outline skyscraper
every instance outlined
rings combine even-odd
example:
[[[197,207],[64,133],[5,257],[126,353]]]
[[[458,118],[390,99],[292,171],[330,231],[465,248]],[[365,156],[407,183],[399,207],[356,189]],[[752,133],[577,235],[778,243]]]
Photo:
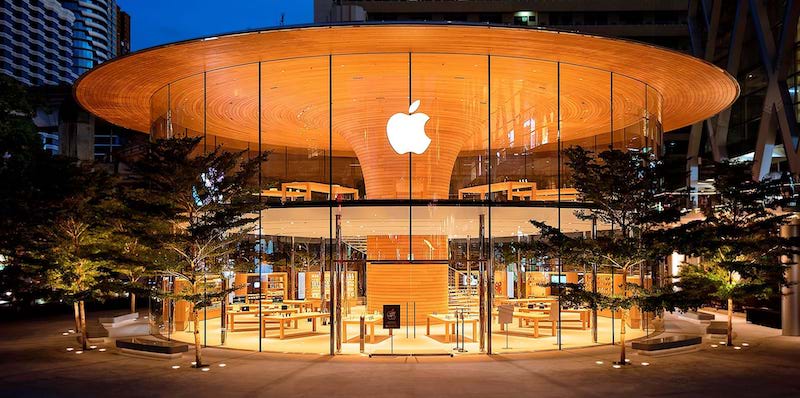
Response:
[[[97,65],[118,55],[118,34],[117,30],[119,9],[114,0],[94,0],[90,1],[78,0],[61,0],[62,5],[73,12],[75,19],[72,29],[72,50],[73,60],[72,69],[78,76]]]
[[[13,77],[22,83],[30,86],[70,84],[79,76],[73,69],[71,42],[72,38],[72,27],[75,20],[74,14],[55,0],[5,0],[0,7],[0,72]]]

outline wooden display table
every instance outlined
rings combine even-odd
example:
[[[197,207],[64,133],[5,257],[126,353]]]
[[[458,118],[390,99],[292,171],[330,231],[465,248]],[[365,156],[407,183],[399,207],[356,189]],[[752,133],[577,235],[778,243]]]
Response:
[[[254,317],[250,322],[244,321],[239,323],[253,323],[258,324],[258,318],[259,310],[251,310],[247,311],[231,311],[227,313],[227,323],[230,333],[235,331],[236,318],[242,315],[250,315]],[[287,314],[296,313],[298,309],[270,309],[262,308],[261,315],[283,314]]]
[[[567,322],[580,321],[582,329],[588,329],[591,324],[591,310],[583,308],[581,309],[563,309],[560,311],[562,314],[567,313],[576,313],[580,316],[578,320],[570,319],[561,319],[561,323]],[[532,309],[524,308],[520,308],[518,312],[527,312],[531,313],[536,312],[543,313],[549,313],[550,309],[544,309],[536,308]]]
[[[285,329],[287,325],[293,323],[295,329],[298,329],[298,320],[305,319],[312,319],[312,331],[316,331],[318,318],[329,318],[330,314],[328,313],[314,312],[305,312],[301,313],[296,313],[281,315],[272,315],[263,317],[263,323],[279,323],[279,339],[285,339]],[[262,338],[266,338],[266,329],[265,326],[262,330]]]
[[[540,297],[542,298],[535,298],[513,299],[507,299],[499,300],[501,304],[511,304],[518,307],[525,306],[529,304],[544,303],[549,304],[558,303],[558,298]]]
[[[462,321],[461,319],[453,315],[437,314],[428,314],[426,324],[426,335],[430,335],[431,318],[439,323],[443,323],[445,326],[445,342],[450,342],[451,338],[450,336],[455,334],[455,329],[458,323]],[[462,322],[465,324],[472,324],[472,340],[475,341],[478,318],[470,317],[465,317]]]
[[[271,189],[261,191],[261,197],[268,197],[279,198],[283,202],[285,202],[287,197],[291,198],[293,200],[299,198],[304,198],[306,195],[302,192],[285,192],[276,188],[269,188]]]
[[[559,189],[543,189],[537,190],[533,200],[548,201],[558,201],[559,199],[562,201],[578,201],[578,191],[574,188],[561,188],[559,197]]]
[[[538,339],[539,335],[539,322],[551,322],[551,332],[554,337],[556,333],[557,320],[551,319],[551,314],[544,314],[536,312],[526,312],[514,311],[513,318],[517,319],[519,323],[518,326],[523,328],[523,320],[527,324],[533,323],[534,332],[533,337]],[[500,324],[500,330],[505,332],[505,324]],[[492,313],[493,319],[499,315],[496,311]]]
[[[375,325],[381,323],[383,318],[382,315],[365,315],[365,325],[369,326],[369,336],[370,338],[369,343],[374,345],[375,329]],[[355,324],[360,326],[360,316],[349,316],[342,319],[343,324],[342,333],[343,341],[347,341],[347,325],[351,324]]]
[[[536,183],[507,181],[505,182],[491,183],[491,193],[498,192],[506,192],[507,201],[512,201],[516,196],[523,200],[535,200],[537,192],[536,187]],[[489,185],[481,185],[464,188],[458,190],[459,199],[464,199],[464,194],[479,195],[482,200],[489,192]]]
[[[294,198],[299,192],[306,202],[312,199],[312,192],[324,193],[328,195],[330,199],[335,199],[339,194],[346,195],[352,195],[354,200],[359,200],[359,195],[358,190],[353,188],[345,187],[335,184],[332,185],[314,182],[292,182],[281,184],[281,190],[283,195],[283,199],[285,202],[287,196]]]
[[[283,300],[283,304],[289,305],[297,308],[299,312],[307,312],[313,311],[314,307],[314,303],[309,300]]]

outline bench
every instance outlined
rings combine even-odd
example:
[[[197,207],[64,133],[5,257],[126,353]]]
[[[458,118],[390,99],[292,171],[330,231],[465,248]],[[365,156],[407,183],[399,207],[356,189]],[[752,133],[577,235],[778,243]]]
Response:
[[[121,352],[141,356],[164,359],[172,359],[180,357],[182,353],[188,351],[188,344],[174,341],[159,340],[152,338],[127,338],[116,340],[116,346]]]
[[[639,351],[641,355],[669,354],[688,351],[696,349],[702,342],[702,337],[698,336],[680,335],[668,336],[641,340],[632,342],[631,347]]]
[[[715,315],[709,313],[697,311],[690,311],[682,314],[684,317],[696,320],[703,321],[712,321],[715,319]]]
[[[727,321],[712,321],[706,330],[706,334],[719,335],[727,335]]]
[[[104,328],[114,327],[130,323],[135,321],[139,318],[139,314],[135,312],[131,313],[127,313],[110,317],[103,317],[99,318],[99,322]]]

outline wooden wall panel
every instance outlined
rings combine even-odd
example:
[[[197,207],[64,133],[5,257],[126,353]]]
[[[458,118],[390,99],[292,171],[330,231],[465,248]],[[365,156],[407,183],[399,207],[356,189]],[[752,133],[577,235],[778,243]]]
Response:
[[[407,318],[409,323],[414,322],[418,325],[424,325],[428,314],[433,313],[446,313],[448,309],[448,272],[446,264],[377,264],[367,263],[367,311],[371,313],[376,311],[382,313],[384,304],[396,304],[401,305],[401,324],[405,326]],[[416,314],[414,314],[414,303]]]
[[[388,260],[403,261],[408,260],[409,246],[409,235],[379,235],[377,236],[371,235],[367,237],[367,260]],[[443,235],[415,235],[411,237],[411,249],[414,260],[448,260],[449,256],[447,236]]]

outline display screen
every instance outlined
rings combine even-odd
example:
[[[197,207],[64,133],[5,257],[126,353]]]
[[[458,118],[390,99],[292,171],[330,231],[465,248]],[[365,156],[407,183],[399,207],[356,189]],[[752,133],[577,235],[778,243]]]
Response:
[[[550,278],[550,282],[553,283],[557,283],[562,284],[566,283],[566,275],[551,275]]]

